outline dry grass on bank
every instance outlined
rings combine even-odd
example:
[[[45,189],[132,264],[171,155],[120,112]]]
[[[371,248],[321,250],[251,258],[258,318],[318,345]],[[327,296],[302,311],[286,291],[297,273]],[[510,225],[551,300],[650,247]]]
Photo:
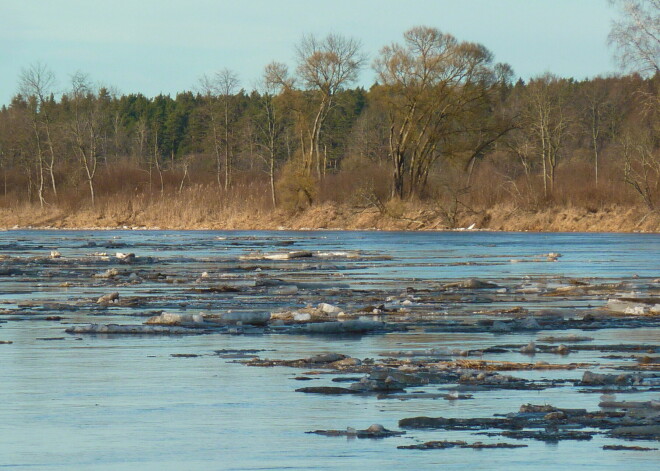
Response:
[[[168,229],[311,229],[440,230],[473,226],[477,229],[521,231],[630,232],[635,231],[660,232],[660,213],[649,211],[639,205],[614,205],[598,208],[584,208],[568,205],[555,205],[539,209],[523,209],[509,203],[496,203],[485,209],[452,205],[451,201],[444,203],[390,201],[381,205],[356,205],[349,203],[319,202],[304,210],[293,212],[282,209],[273,210],[268,193],[263,187],[241,188],[235,195],[218,193],[216,186],[199,184],[168,193],[135,193],[127,192],[111,197],[102,197],[93,208],[84,200],[77,204],[52,204],[40,209],[39,205],[6,201],[0,208],[0,227],[104,228],[137,227]]]
[[[129,159],[102,166],[95,185],[96,204],[92,207],[85,180],[77,169],[58,173],[55,178],[60,183],[57,196],[46,186],[44,195],[49,204],[41,208],[37,202],[35,183],[19,172],[4,172],[0,198],[0,227],[111,228],[129,226],[176,229],[350,229],[407,230],[441,230],[473,226],[479,229],[523,231],[593,231],[622,232],[639,231],[660,232],[659,211],[649,212],[638,193],[623,181],[620,163],[612,159],[603,159],[597,184],[590,160],[573,159],[558,167],[555,188],[547,193],[538,172],[526,176],[517,162],[499,154],[480,163],[470,175],[462,165],[439,164],[418,197],[406,201],[390,200],[391,168],[387,162],[355,157],[345,159],[339,172],[330,172],[319,180],[299,174],[294,165],[286,165],[276,174],[277,210],[273,206],[268,175],[258,169],[236,169],[230,190],[226,191],[219,185],[215,168],[192,165],[188,172],[174,165],[161,171],[152,167],[143,168]],[[660,192],[655,185],[653,206],[660,209]]]

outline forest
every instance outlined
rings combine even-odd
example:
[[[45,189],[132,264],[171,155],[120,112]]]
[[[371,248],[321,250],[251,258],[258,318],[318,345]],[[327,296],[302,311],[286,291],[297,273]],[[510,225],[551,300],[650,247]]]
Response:
[[[296,47],[294,67],[276,61],[265,66],[257,86],[247,87],[234,71],[225,68],[201,78],[189,91],[149,98],[139,93],[121,94],[80,72],[71,75],[65,90],[56,89],[56,77],[45,63],[26,66],[19,77],[19,88],[11,103],[0,108],[0,207],[81,210],[102,210],[120,202],[131,212],[155,202],[181,202],[196,214],[196,224],[220,211],[297,214],[316,205],[330,203],[361,211],[367,209],[392,217],[405,217],[405,206],[412,204],[432,208],[446,227],[456,227],[460,214],[480,214],[498,204],[530,212],[549,208],[579,207],[593,214],[610,207],[636,207],[652,213],[660,207],[660,75],[657,64],[658,45],[651,43],[651,58],[636,56],[624,34],[627,25],[622,22],[612,35],[626,69],[622,75],[576,80],[547,73],[526,81],[517,78],[509,65],[495,62],[493,54],[482,44],[464,42],[433,27],[419,26],[406,31],[401,38],[368,60],[358,40],[337,35],[303,37]],[[374,83],[368,89],[355,85],[361,70],[372,68]]]

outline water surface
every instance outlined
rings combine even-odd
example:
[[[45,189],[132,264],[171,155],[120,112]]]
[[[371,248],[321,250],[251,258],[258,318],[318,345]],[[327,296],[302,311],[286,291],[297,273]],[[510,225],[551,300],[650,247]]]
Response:
[[[658,452],[603,452],[602,445],[626,443],[598,435],[589,442],[563,441],[553,445],[526,439],[527,448],[508,450],[398,450],[397,446],[432,440],[490,441],[471,432],[413,430],[401,437],[378,440],[331,438],[304,433],[316,429],[365,428],[375,422],[395,430],[399,419],[416,416],[481,417],[516,411],[524,403],[547,403],[560,407],[598,409],[599,394],[579,394],[573,386],[536,391],[485,391],[466,401],[378,399],[374,396],[320,396],[295,393],[296,387],[308,386],[292,379],[303,372],[295,369],[247,367],[216,356],[215,349],[263,349],[262,358],[300,358],[323,352],[340,352],[363,359],[394,350],[450,347],[467,349],[535,340],[536,334],[453,333],[414,331],[349,338],[324,338],[295,335],[232,336],[220,334],[175,337],[65,335],[64,328],[71,323],[98,322],[135,323],[144,319],[128,316],[117,318],[119,310],[93,315],[61,311],[62,323],[37,318],[0,323],[0,340],[14,342],[0,347],[0,468],[37,470],[76,469],[112,470],[399,469],[540,469],[657,470]],[[25,259],[25,275],[0,277],[0,308],[12,309],[24,301],[72,302],[108,292],[102,280],[90,284],[90,276],[107,268],[105,263],[65,261],[89,258],[93,252],[134,252],[141,257],[154,257],[149,264],[132,267],[192,279],[203,273],[249,287],[261,276],[292,282],[319,284],[298,296],[274,297],[265,295],[201,298],[189,292],[188,285],[151,282],[117,288],[122,295],[165,297],[176,302],[170,310],[192,313],[227,309],[264,310],[301,307],[311,299],[330,301],[344,289],[346,302],[357,305],[371,293],[397,293],[409,286],[420,289],[470,277],[495,281],[503,286],[566,277],[587,278],[600,283],[613,282],[648,283],[660,276],[660,236],[649,234],[584,234],[341,232],[81,231],[15,231],[0,233],[0,254]],[[587,333],[602,343],[660,343],[658,330],[615,329]],[[302,249],[323,253],[325,257],[290,262],[238,260],[242,255]],[[30,272],[29,257],[44,257],[52,250],[59,250],[63,260]],[[515,376],[581,378],[582,370],[551,372],[515,372]],[[538,355],[535,360],[601,362],[597,352],[581,352],[562,360]],[[658,400],[657,393],[626,394],[625,400]],[[563,254],[557,262],[548,262],[543,255],[553,252]],[[330,377],[321,376],[313,385],[331,385]],[[561,300],[550,299],[541,307],[561,306]],[[508,359],[522,362],[525,356],[513,353]],[[182,353],[199,354],[194,358],[171,357]],[[437,385],[416,389],[437,393]],[[592,307],[602,306],[607,299],[595,299]],[[61,287],[61,279],[73,280],[69,287]],[[657,442],[634,443],[658,448]],[[542,335],[567,335],[563,332],[543,332]]]

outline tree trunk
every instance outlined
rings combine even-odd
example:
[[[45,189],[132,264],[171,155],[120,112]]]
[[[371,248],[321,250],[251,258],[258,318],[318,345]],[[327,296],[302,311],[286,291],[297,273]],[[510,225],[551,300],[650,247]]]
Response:
[[[229,126],[228,105],[228,101],[229,97],[228,94],[225,98],[225,106],[224,110],[225,126],[225,190],[229,189],[231,182],[231,154],[229,135]]]
[[[592,140],[594,155],[594,160],[595,182],[598,186],[598,162],[599,158],[598,151],[598,137],[599,133],[598,126],[598,112],[596,108],[592,108]]]
[[[33,128],[35,135],[37,147],[37,163],[38,177],[37,192],[39,201],[42,208],[45,204],[44,191],[44,171],[43,156],[43,152],[41,144],[41,140],[36,120],[33,123]]]
[[[213,135],[213,144],[214,152],[216,159],[216,177],[217,183],[219,188],[222,188],[221,173],[221,158],[219,144],[219,139],[216,122],[213,115],[213,113],[211,110],[211,120]]]
[[[275,156],[273,151],[271,147],[270,159],[269,172],[270,185],[272,202],[274,209],[277,205],[276,195],[275,188],[275,179],[274,175],[275,171]]]
[[[91,204],[93,208],[95,205],[95,193],[94,189],[93,178],[89,177],[91,178],[88,178],[89,190],[90,190]]]
[[[47,167],[54,196],[57,197],[57,191],[55,178],[54,173],[55,155],[54,148],[51,137],[50,126],[50,120],[48,116],[46,116],[46,138],[49,150],[50,158]]]
[[[402,155],[397,151],[393,156],[394,171],[393,176],[392,198],[403,199],[404,195],[404,159]]]

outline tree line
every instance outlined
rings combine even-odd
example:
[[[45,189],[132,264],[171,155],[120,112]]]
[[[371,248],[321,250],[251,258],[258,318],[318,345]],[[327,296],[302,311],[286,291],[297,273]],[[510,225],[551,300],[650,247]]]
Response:
[[[25,200],[43,206],[74,197],[93,206],[99,198],[127,191],[158,197],[181,192],[194,185],[202,185],[223,201],[244,197],[244,191],[260,191],[268,205],[296,210],[326,199],[384,208],[388,200],[429,200],[451,206],[508,201],[535,207],[559,201],[567,203],[588,191],[588,199],[616,203],[636,198],[652,210],[660,204],[660,74],[655,63],[636,56],[644,66],[627,75],[599,77],[581,81],[545,74],[527,81],[516,80],[510,65],[494,62],[493,54],[482,44],[461,41],[435,28],[421,26],[406,31],[401,40],[383,48],[371,64],[377,78],[369,89],[354,86],[361,68],[369,66],[357,40],[337,35],[303,37],[296,49],[297,64],[292,68],[278,61],[267,64],[257,86],[246,89],[235,72],[228,69],[201,78],[195,90],[149,98],[141,94],[119,94],[110,87],[99,86],[83,73],[73,74],[65,91],[55,89],[55,76],[45,64],[34,64],[21,71],[18,94],[0,110],[0,159],[4,204]],[[627,45],[614,28],[612,41]],[[623,58],[631,64],[633,51]]]

